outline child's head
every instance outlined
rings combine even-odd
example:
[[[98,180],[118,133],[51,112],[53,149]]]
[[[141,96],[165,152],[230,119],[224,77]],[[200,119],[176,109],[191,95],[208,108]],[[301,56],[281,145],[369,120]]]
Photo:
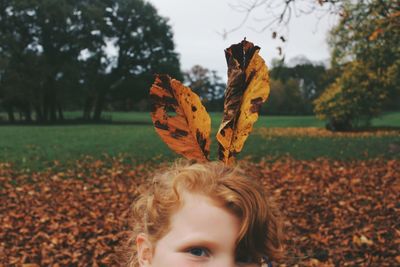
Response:
[[[262,185],[249,178],[238,168],[230,168],[218,162],[213,162],[202,164],[193,164],[178,162],[171,168],[155,176],[147,195],[140,196],[134,207],[135,222],[133,235],[136,245],[128,266],[151,266],[155,267],[184,266],[260,266],[266,256],[270,260],[279,259],[281,251],[281,228],[276,209],[268,201]]]

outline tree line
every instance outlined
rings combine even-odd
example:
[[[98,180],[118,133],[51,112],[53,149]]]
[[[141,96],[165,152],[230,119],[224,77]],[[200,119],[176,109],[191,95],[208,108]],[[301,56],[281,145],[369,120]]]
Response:
[[[64,120],[64,110],[81,110],[83,120],[101,120],[103,110],[113,110],[128,111],[134,109],[149,111],[148,90],[156,73],[165,73],[184,82],[198,94],[209,111],[223,111],[223,96],[226,85],[217,72],[197,65],[189,70],[182,71],[173,40],[173,33],[167,19],[160,16],[152,5],[142,0],[10,0],[0,2],[0,112],[7,112],[9,121],[15,121],[15,113],[20,113],[23,120],[49,123]],[[400,110],[400,11],[392,1],[369,0],[365,1],[340,1],[340,17],[338,25],[333,28],[330,34],[331,62],[330,67],[305,60],[289,66],[279,60],[274,60],[270,69],[271,92],[267,104],[262,107],[261,113],[273,115],[305,115],[314,114],[327,122],[327,127],[333,130],[346,130],[366,125],[383,110]]]
[[[269,98],[266,104],[261,107],[260,113],[264,115],[309,115],[313,114],[313,102],[322,92],[325,88],[332,80],[330,71],[324,65],[312,62],[303,57],[302,60],[293,66],[288,66],[282,61],[277,59],[273,61],[270,71],[270,86],[271,88]],[[191,89],[199,95],[208,111],[212,111],[219,112],[223,110],[223,98],[226,85],[215,71],[196,65],[189,70],[184,72],[184,81]]]
[[[178,55],[175,50],[172,31],[166,18],[159,16],[156,9],[150,4],[141,0],[97,0],[93,1],[77,0],[11,0],[0,2],[0,106],[8,115],[10,122],[15,120],[14,113],[18,111],[26,121],[53,122],[64,119],[63,111],[67,109],[82,110],[83,119],[99,120],[104,109],[109,108],[129,110],[134,103],[145,96],[155,72],[167,73],[175,77],[182,78],[181,74]]]

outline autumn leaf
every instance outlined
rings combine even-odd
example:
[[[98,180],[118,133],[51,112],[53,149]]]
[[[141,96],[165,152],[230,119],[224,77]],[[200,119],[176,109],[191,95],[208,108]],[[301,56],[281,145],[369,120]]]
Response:
[[[377,29],[370,35],[368,39],[370,40],[368,41],[373,41],[377,39],[378,39],[379,35],[381,35],[383,33],[383,29],[379,28]]]
[[[210,145],[211,120],[205,108],[202,104],[199,97],[187,87],[177,80],[171,78],[167,75],[157,75],[155,81],[150,90],[150,96],[153,102],[153,109],[151,115],[153,123],[157,132],[165,143],[174,151],[188,158],[203,162],[208,160]]]
[[[252,130],[253,124],[258,118],[258,112],[261,106],[266,100],[269,94],[269,79],[268,70],[263,59],[258,54],[260,48],[252,43],[244,40],[241,43],[233,45],[225,50],[228,67],[228,84],[225,92],[224,109],[223,119],[217,134],[217,139],[219,143],[219,159],[228,164],[232,163],[235,157],[242,149],[245,141]]]

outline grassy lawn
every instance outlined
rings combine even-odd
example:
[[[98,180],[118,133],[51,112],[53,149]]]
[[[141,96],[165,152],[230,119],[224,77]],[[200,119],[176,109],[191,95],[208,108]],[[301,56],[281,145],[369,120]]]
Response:
[[[124,154],[128,160],[132,159],[142,161],[154,159],[172,158],[176,155],[169,150],[156,134],[152,126],[150,117],[148,113],[105,113],[105,117],[112,119],[113,124],[69,125],[48,126],[6,125],[0,126],[0,162],[13,162],[20,168],[39,169],[45,167],[56,160],[64,164],[73,164],[73,161],[87,155],[100,158],[110,155]],[[267,137],[255,131],[248,139],[241,157],[251,156],[255,158],[260,158],[264,157],[273,159],[284,156],[290,156],[300,159],[312,159],[320,157],[325,157],[335,159],[359,159],[382,156],[388,158],[400,158],[400,154],[396,149],[400,144],[400,112],[387,114],[373,121],[373,126],[380,127],[399,127],[388,135],[350,136],[301,136],[281,134],[275,134]],[[311,116],[262,116],[256,124],[256,129],[280,127],[313,127],[322,128],[324,123]],[[221,114],[212,114],[213,128],[213,137],[219,125]],[[213,139],[212,150],[212,156],[216,156],[216,143]],[[66,116],[70,118],[76,117],[80,113],[70,113]]]
[[[324,122],[317,119],[313,116],[261,116],[257,122],[258,127],[320,127],[324,127]],[[127,122],[146,123],[151,123],[150,113],[130,112],[131,113],[121,112],[104,112],[104,119],[110,119],[115,122]],[[211,112],[212,128],[218,128],[222,118],[222,114],[220,113]],[[70,112],[72,113],[67,113],[67,118],[75,118],[80,116],[82,114],[74,112]],[[400,117],[397,113],[394,117],[396,118]],[[384,121],[387,122],[388,121],[385,117]]]
[[[257,127],[324,127],[325,122],[317,119],[315,116],[260,116],[256,124]],[[151,118],[149,113],[131,112],[104,112],[104,118],[117,122],[124,122],[151,123]],[[377,127],[400,127],[400,112],[391,112],[385,114],[380,117],[373,119],[372,126]],[[213,128],[218,128],[220,122],[222,117],[221,113],[210,112]],[[81,116],[80,112],[71,112],[67,114],[66,118],[75,118]]]

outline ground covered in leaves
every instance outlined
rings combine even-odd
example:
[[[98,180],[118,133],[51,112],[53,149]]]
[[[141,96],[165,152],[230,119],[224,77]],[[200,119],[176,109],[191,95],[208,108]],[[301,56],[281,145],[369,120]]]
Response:
[[[120,159],[111,159],[104,161],[86,159],[75,163],[75,168],[62,171],[54,169],[33,173],[24,173],[16,170],[9,164],[0,164],[0,266],[112,266],[116,249],[121,245],[129,230],[129,207],[138,195],[146,189],[149,173],[156,167],[151,164],[138,164],[128,165]],[[400,266],[400,160],[389,160],[377,159],[362,161],[343,162],[326,160],[304,161],[289,159],[282,159],[274,162],[241,162],[251,176],[262,181],[271,192],[271,196],[277,200],[286,219],[287,258],[280,266]]]

